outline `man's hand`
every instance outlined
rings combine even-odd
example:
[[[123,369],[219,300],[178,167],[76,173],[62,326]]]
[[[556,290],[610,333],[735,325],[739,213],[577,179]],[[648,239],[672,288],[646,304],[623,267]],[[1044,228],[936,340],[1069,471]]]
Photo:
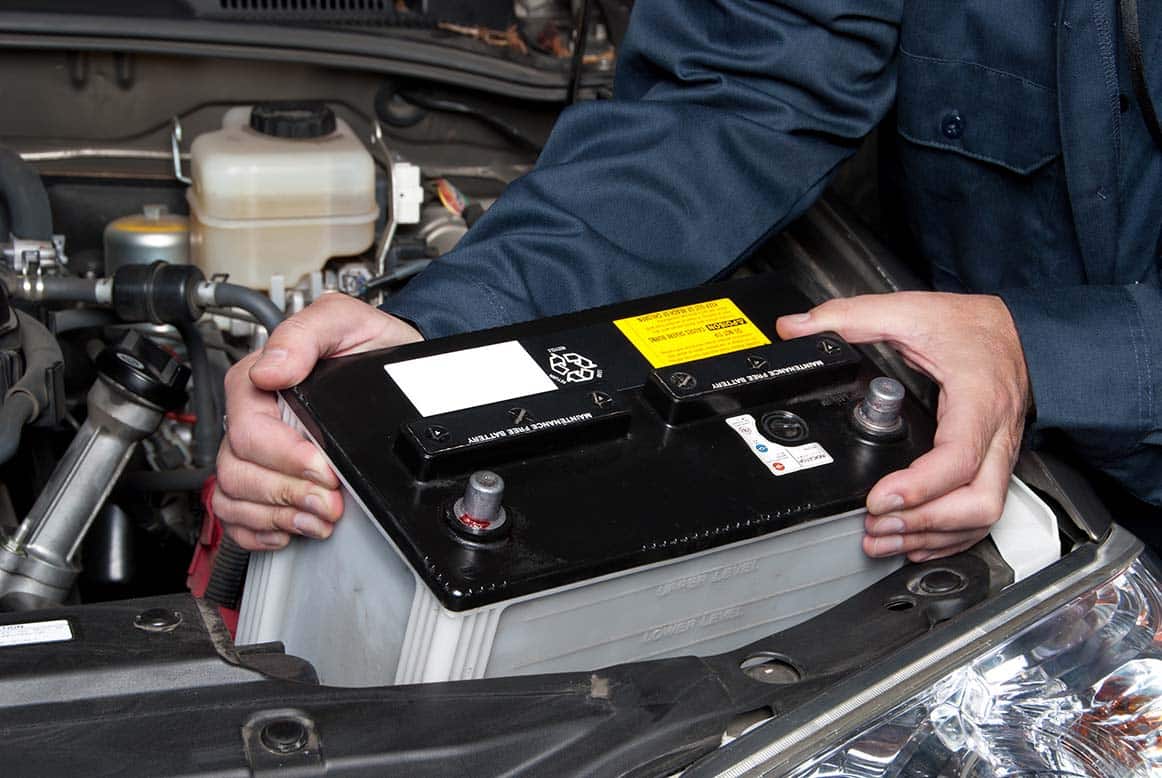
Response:
[[[802,315],[780,317],[777,332],[786,339],[832,330],[854,343],[886,342],[896,348],[910,365],[932,377],[940,387],[934,448],[905,470],[892,473],[880,480],[869,493],[864,550],[870,556],[888,556],[905,552],[914,563],[963,551],[984,537],[1001,515],[1010,474],[1017,458],[1029,396],[1029,380],[1020,341],[1008,309],[997,296],[904,292],[831,300]]]
[[[404,321],[344,295],[332,294],[323,297],[276,328],[265,347],[233,365],[226,377],[227,431],[217,459],[218,482],[211,504],[228,535],[244,548],[267,551],[285,546],[292,533],[321,539],[329,536],[342,510],[339,482],[319,450],[281,421],[274,391],[295,385],[306,378],[317,360],[422,340],[421,335]]]

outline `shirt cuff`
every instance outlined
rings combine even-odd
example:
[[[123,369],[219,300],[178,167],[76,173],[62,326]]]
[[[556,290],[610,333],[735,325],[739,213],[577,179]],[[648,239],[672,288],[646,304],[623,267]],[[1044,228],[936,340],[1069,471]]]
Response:
[[[999,292],[1014,320],[1025,355],[1036,412],[1033,431],[1064,430],[1088,455],[1108,461],[1134,451],[1155,426],[1152,348],[1141,307],[1131,287],[1113,286],[1020,288]]]

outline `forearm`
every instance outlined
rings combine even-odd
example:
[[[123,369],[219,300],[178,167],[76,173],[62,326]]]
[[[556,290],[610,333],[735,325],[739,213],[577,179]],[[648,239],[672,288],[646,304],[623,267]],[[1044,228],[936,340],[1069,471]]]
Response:
[[[893,60],[899,12],[898,1],[837,3],[815,0],[775,3],[740,0],[715,5],[667,0],[641,0],[637,5],[619,67],[616,101],[581,105],[564,112],[534,171],[512,185],[453,252],[436,261],[386,307],[417,324],[429,337],[513,322],[697,284],[721,275],[767,236],[801,213],[822,190],[832,172],[890,107],[894,94]]]

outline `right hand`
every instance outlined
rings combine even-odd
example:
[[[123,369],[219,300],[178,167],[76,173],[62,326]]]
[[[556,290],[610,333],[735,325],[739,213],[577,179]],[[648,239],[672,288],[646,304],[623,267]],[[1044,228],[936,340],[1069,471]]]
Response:
[[[292,533],[320,539],[328,537],[343,509],[338,480],[317,448],[282,421],[274,392],[302,382],[318,360],[423,340],[421,334],[406,322],[348,296],[330,293],[277,326],[263,349],[249,355],[230,368],[225,381],[228,426],[217,458],[217,486],[211,504],[227,535],[241,546],[251,550],[271,550],[286,546]]]

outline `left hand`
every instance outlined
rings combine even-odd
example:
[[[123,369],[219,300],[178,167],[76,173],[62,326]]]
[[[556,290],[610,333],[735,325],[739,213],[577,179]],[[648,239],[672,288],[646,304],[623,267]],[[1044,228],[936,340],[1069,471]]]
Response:
[[[869,556],[879,557],[905,553],[913,563],[958,553],[982,539],[1002,514],[1010,476],[1019,451],[1029,398],[1029,379],[1021,345],[1011,314],[1001,299],[995,296],[918,292],[904,292],[830,300],[805,314],[781,317],[776,324],[779,336],[788,339],[831,330],[853,343],[886,342],[896,348],[910,365],[932,377],[940,387],[934,448],[906,469],[886,475],[869,491],[863,548]]]

